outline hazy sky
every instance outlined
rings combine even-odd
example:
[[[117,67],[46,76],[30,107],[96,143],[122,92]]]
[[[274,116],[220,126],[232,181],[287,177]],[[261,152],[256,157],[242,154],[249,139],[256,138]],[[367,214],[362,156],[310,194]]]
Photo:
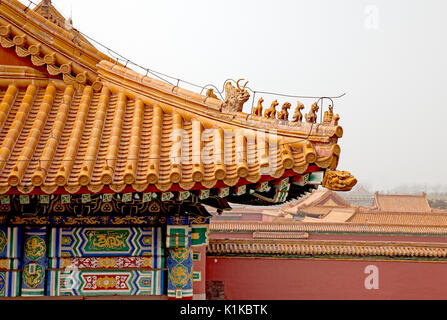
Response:
[[[346,92],[346,96],[336,101],[334,111],[340,114],[345,136],[339,140],[342,150],[339,168],[352,172],[361,183],[366,183],[375,189],[392,188],[401,184],[447,185],[446,147],[447,55],[447,19],[443,16],[447,10],[447,1],[416,1],[403,0],[373,1],[349,0],[280,1],[240,1],[128,0],[124,1],[100,0],[53,0],[53,4],[65,15],[72,15],[74,27],[139,64],[202,85],[212,83],[220,88],[227,78],[244,78],[250,81],[248,86],[255,90],[280,92],[297,95],[334,96]],[[275,97],[264,96],[266,107]],[[297,100],[279,98],[279,102],[291,101],[294,107]],[[300,99],[308,108],[313,101]],[[252,106],[250,100],[243,110],[248,112]]]

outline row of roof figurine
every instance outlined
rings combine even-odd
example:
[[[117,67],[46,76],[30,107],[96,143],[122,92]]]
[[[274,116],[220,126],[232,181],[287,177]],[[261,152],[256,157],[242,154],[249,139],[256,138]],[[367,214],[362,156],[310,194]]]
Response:
[[[233,113],[242,111],[243,104],[249,99],[250,95],[245,88],[248,81],[241,87],[238,83],[244,79],[239,79],[236,83],[236,88],[229,81],[225,85],[226,96],[221,111]],[[291,102],[285,102],[282,106],[279,112],[275,109],[279,104],[277,100],[274,100],[269,108],[264,111],[264,118],[283,120],[288,121],[289,115],[289,110],[291,107]],[[340,118],[339,114],[333,115],[333,106],[329,104],[328,109],[324,114],[322,123],[337,126]],[[317,113],[319,110],[318,102],[314,102],[311,106],[310,111],[304,115],[305,119],[307,123],[316,123],[317,119]],[[297,106],[292,117],[292,122],[303,122],[303,115],[301,112],[305,107],[302,102],[298,101]],[[252,114],[259,117],[262,117],[263,108],[262,104],[265,100],[261,97],[258,101],[257,106],[252,110]],[[219,98],[214,93],[212,87],[206,91],[206,96],[217,99]]]
[[[264,111],[264,117],[267,118],[282,120],[288,120],[289,116],[289,110],[291,106],[291,102],[286,102],[281,106],[281,111],[277,112],[276,108],[279,104],[277,100],[274,100],[269,108]],[[323,123],[337,125],[340,118],[338,114],[334,115],[333,112],[333,105],[328,105],[328,111],[325,111],[323,119]],[[311,106],[310,111],[304,115],[306,122],[311,123],[316,123],[317,117],[317,113],[319,109],[318,103],[314,102]],[[293,114],[292,118],[292,122],[303,122],[303,115],[301,112],[305,107],[302,102],[298,101],[297,106]],[[257,106],[254,108],[252,113],[253,115],[262,117],[263,105],[264,99],[261,97],[258,101]]]

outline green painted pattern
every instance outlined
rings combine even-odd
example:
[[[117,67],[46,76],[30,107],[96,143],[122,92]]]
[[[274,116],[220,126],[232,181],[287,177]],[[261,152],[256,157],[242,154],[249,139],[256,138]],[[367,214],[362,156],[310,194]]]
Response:
[[[45,274],[45,272],[42,266],[38,264],[29,264],[24,268],[23,273],[23,278],[26,285],[30,288],[37,288],[42,282],[44,278]]]
[[[6,235],[1,229],[0,231],[0,251],[1,253],[4,249],[7,243],[7,240]]]
[[[128,230],[89,230],[85,232],[87,240],[84,250],[87,252],[102,252],[107,251],[122,252],[126,252],[130,250],[127,241],[131,232]]]
[[[31,236],[26,240],[25,245],[25,256],[29,259],[34,261],[39,259],[43,257],[46,251],[46,246],[44,240],[37,236]]]

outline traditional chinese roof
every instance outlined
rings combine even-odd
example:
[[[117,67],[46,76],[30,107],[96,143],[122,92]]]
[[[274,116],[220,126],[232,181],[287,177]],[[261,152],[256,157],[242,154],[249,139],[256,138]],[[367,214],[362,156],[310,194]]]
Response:
[[[151,191],[195,190],[238,186],[298,176],[307,172],[336,168],[340,151],[337,141],[344,133],[337,120],[316,125],[311,122],[292,122],[227,110],[228,103],[212,97],[198,94],[136,72],[121,65],[96,49],[75,30],[61,23],[63,18],[47,0],[31,11],[16,0],[0,2],[0,44],[12,54],[29,62],[31,66],[0,66],[0,193],[16,192],[25,193],[37,192],[54,193],[101,192],[104,188],[119,192],[124,190]],[[295,187],[283,201],[303,193]],[[174,143],[179,140],[186,141],[186,148],[175,149]],[[267,131],[275,129],[275,134],[258,135],[259,130]],[[229,129],[235,134],[229,139],[223,135]],[[180,129],[183,133],[178,137],[172,138]],[[239,87],[232,92],[246,93]]]
[[[356,213],[358,211],[357,208],[336,208],[331,210],[328,214],[323,217],[322,220],[324,220],[328,222],[345,222],[350,220]]]
[[[309,233],[301,232],[253,232],[253,238],[256,239],[307,239],[309,235],[307,234]]]
[[[348,221],[355,223],[386,224],[400,225],[417,226],[447,226],[447,209],[442,212],[424,213],[415,213],[409,212],[405,213],[401,212],[366,211],[360,211],[354,214]]]
[[[282,207],[282,211],[294,215],[299,214],[303,214],[307,216],[322,217],[327,215],[331,213],[334,209],[347,208],[352,208],[351,204],[337,194],[337,193],[330,190],[321,189],[317,189],[311,193],[306,197],[300,200],[295,203],[287,204]]]
[[[347,201],[352,205],[358,206],[371,207],[373,203],[374,197],[374,193],[372,193],[367,190],[362,186],[356,185],[351,191],[347,192],[337,192],[337,194]]]
[[[207,255],[282,255],[305,256],[354,256],[359,257],[364,256],[376,256],[402,258],[406,257],[437,258],[447,258],[447,245],[438,243],[401,242],[381,241],[349,241],[327,240],[293,240],[273,239],[263,240],[259,239],[253,240],[231,240],[211,239],[207,251]]]
[[[378,210],[388,212],[431,212],[431,209],[427,199],[425,192],[420,195],[411,195],[407,194],[403,195],[393,194],[381,194],[376,191],[374,199],[373,206]]]
[[[344,223],[336,222],[327,222],[323,221],[317,222],[297,222],[293,221],[271,222],[256,222],[234,221],[211,221],[210,228],[210,232],[256,232],[260,231],[265,232],[281,232],[336,233],[361,233],[384,234],[404,234],[447,235],[447,226],[441,225],[405,225],[383,224],[377,224],[348,222]]]

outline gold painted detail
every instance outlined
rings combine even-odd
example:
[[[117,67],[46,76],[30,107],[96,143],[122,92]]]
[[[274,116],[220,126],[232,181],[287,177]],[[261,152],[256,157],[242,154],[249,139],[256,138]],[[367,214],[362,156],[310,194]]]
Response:
[[[90,251],[94,252],[99,251],[128,251],[129,249],[128,245],[126,241],[129,235],[129,230],[88,230],[85,234],[88,240],[86,248],[86,251]]]
[[[181,263],[187,259],[189,255],[190,251],[188,249],[182,248],[178,248],[176,249],[172,249],[170,250],[170,254],[174,260],[175,260],[179,263]]]
[[[25,256],[31,260],[37,260],[43,257],[46,251],[46,248],[44,240],[37,236],[33,236],[29,238],[28,238],[25,243]]]
[[[354,187],[358,180],[347,171],[343,171],[327,170],[325,174],[323,179],[322,186],[330,190],[337,191],[350,191]]]
[[[30,288],[37,288],[42,282],[44,278],[44,270],[42,266],[38,264],[34,263],[29,263],[31,264],[26,265],[23,271],[23,279],[25,284]]]
[[[63,236],[61,240],[62,244],[66,246],[70,245],[72,241],[70,237],[66,236]]]
[[[169,275],[171,279],[173,285],[177,288],[182,288],[187,285],[188,282],[191,276],[191,275],[186,267],[180,264],[177,264],[177,265],[173,267]]]
[[[142,243],[145,245],[151,245],[152,243],[152,238],[151,236],[147,236],[142,238]]]
[[[105,257],[107,258],[102,258],[98,259],[98,265],[99,267],[108,268],[116,267],[117,263],[116,259]]]

